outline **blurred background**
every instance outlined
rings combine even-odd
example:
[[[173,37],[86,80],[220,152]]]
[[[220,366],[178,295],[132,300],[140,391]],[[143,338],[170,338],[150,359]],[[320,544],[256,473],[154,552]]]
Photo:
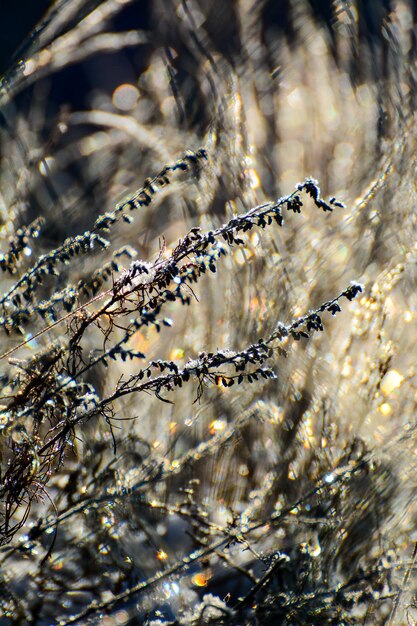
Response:
[[[141,592],[79,622],[114,624],[157,623],[386,624],[414,623],[416,512],[415,448],[417,300],[416,296],[415,77],[417,8],[412,0],[339,1],[321,0],[64,0],[54,3],[33,3],[36,16],[17,4],[4,9],[0,80],[0,239],[3,247],[18,228],[40,216],[47,220],[39,238],[28,247],[22,271],[66,239],[90,229],[97,216],[109,210],[186,151],[206,147],[210,159],[200,170],[175,177],[129,225],[118,224],[110,234],[111,248],[73,260],[43,285],[40,298],[50,298],[58,289],[92,280],[116,250],[128,245],[140,259],[152,262],[166,243],[168,250],[194,226],[211,229],[256,205],[289,193],[308,175],[318,180],[324,198],[334,197],[346,204],[327,216],[307,201],[300,216],[284,212],[284,229],[255,230],[219,264],[218,274],[200,280],[190,307],[167,306],[173,328],[143,330],[132,339],[132,347],[150,359],[167,358],[181,366],[202,351],[243,348],[272,332],[278,321],[288,323],[334,297],[354,279],[364,284],[364,294],[335,317],[324,318],[325,330],[302,342],[284,342],[288,357],[273,357],[277,381],[230,388],[211,386],[198,403],[192,384],[172,394],[172,406],[147,396],[129,396],[114,409],[123,420],[116,429],[117,455],[113,454],[112,431],[105,421],[85,423],[73,439],[71,451],[48,480],[48,496],[21,510],[22,528],[10,546],[2,547],[4,625],[66,623],[94,601],[103,602],[142,583]],[[100,365],[86,378],[100,397],[108,396],[121,376],[134,372],[136,363],[116,363],[107,368]],[[27,359],[53,341],[66,342],[65,328],[55,328],[16,355]],[[275,564],[259,594],[238,611],[239,601]],[[182,560],[218,541],[186,571]],[[99,350],[103,338],[98,330],[88,336],[90,350]],[[17,376],[18,363],[3,364],[5,381]],[[31,319],[27,339],[44,326],[43,320]],[[17,278],[3,273],[0,286],[5,293]],[[3,459],[8,459],[10,440],[3,439]],[[231,541],[231,527],[239,530],[239,541]],[[5,347],[17,342],[4,337]],[[5,383],[2,396],[12,393]]]
[[[36,27],[41,21],[46,12],[54,4],[49,0],[41,0],[35,3],[29,3],[24,0],[20,0],[13,3],[4,3],[1,9],[2,13],[1,39],[0,46],[0,72],[3,73],[10,67],[13,61],[18,56],[19,48],[23,48],[36,31]]]

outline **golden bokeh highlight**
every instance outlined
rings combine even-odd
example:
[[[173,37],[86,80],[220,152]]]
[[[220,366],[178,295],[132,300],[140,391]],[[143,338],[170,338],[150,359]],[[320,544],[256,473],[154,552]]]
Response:
[[[135,108],[140,96],[138,88],[131,84],[120,84],[114,91],[112,95],[112,102],[114,107],[122,111],[130,111]]]

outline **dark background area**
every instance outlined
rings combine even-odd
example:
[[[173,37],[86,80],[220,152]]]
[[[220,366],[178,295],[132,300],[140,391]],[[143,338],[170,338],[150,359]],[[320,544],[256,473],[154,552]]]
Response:
[[[4,73],[10,65],[12,60],[18,55],[19,50],[28,36],[40,21],[54,1],[52,0],[14,0],[14,2],[9,2],[3,1],[0,6],[0,74]]]

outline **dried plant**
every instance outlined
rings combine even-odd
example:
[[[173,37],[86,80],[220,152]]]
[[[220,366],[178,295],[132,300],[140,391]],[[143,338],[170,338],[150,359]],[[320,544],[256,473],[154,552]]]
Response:
[[[274,1],[251,2],[73,0],[55,5],[1,83],[0,295],[0,455],[0,622],[6,624],[389,624],[412,623],[415,616],[415,416],[417,393],[415,370],[416,302],[415,132],[413,116],[414,9],[412,3],[376,2],[372,11],[356,2],[283,2],[277,15]],[[61,95],[68,83],[74,93]]]

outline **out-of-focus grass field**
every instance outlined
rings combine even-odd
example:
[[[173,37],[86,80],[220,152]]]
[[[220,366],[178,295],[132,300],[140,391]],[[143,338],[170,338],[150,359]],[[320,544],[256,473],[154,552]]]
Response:
[[[41,215],[46,220],[38,239],[27,240],[18,272],[0,274],[1,292],[6,294],[28,268],[67,239],[92,228],[95,220],[189,150],[207,149],[208,161],[175,176],[129,224],[119,222],[110,234],[111,248],[73,257],[56,278],[47,275],[37,295],[41,303],[57,291],[93,276],[118,247],[130,245],[145,262],[168,254],[193,226],[210,231],[251,208],[289,193],[308,176],[318,180],[323,198],[335,197],[346,205],[324,214],[307,198],[300,214],[284,210],[284,226],[253,229],[219,261],[216,273],[207,272],[189,292],[192,304],[166,303],[167,326],[142,328],[130,339],[129,348],[146,354],[146,361],[168,359],[180,368],[200,353],[241,349],[272,333],[278,321],[286,324],[336,297],[352,280],[363,284],[363,292],[334,316],[323,313],[324,329],[298,341],[283,340],[286,356],[275,353],[269,363],[278,378],[225,387],[218,377],[202,394],[193,380],[159,400],[152,394],[130,394],[115,401],[111,418],[86,420],[71,431],[64,452],[43,472],[42,444],[52,439],[68,407],[56,406],[51,424],[36,424],[36,413],[11,418],[10,407],[28,382],[26,360],[72,337],[71,318],[31,341],[31,337],[54,320],[33,315],[23,330],[28,343],[0,361],[1,524],[11,517],[16,527],[0,547],[0,626],[67,624],[347,624],[416,624],[416,457],[417,255],[415,85],[415,9],[412,2],[208,1],[70,0],[54,5],[24,56],[3,76],[0,91],[0,245],[5,254],[16,231]],[[137,371],[138,362],[117,360],[90,370],[84,377],[101,399]],[[37,453],[27,457],[26,486],[10,509],[5,495],[14,481],[7,467],[24,452],[26,441]],[[15,307],[6,296],[0,311],[2,355],[23,340],[3,332],[3,322]],[[90,326],[84,349],[97,350],[106,327]],[[110,289],[121,272],[114,271],[98,292]],[[122,328],[112,328],[112,338],[121,336]]]

